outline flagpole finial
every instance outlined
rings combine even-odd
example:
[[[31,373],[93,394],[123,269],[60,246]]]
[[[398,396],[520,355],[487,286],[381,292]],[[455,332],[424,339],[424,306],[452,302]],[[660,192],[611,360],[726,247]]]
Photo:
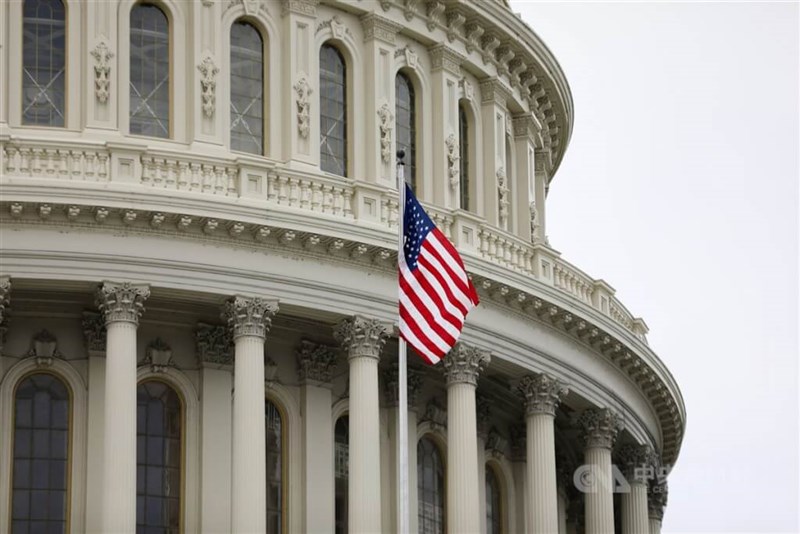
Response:
[[[405,150],[401,149],[398,149],[396,153],[397,158],[399,166],[400,165],[404,165]]]

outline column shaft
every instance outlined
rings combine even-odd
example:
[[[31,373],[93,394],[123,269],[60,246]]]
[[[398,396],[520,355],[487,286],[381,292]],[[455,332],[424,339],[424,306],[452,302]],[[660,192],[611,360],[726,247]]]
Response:
[[[662,520],[660,519],[651,517],[649,520],[649,534],[661,534],[661,530]]]
[[[301,403],[303,416],[304,444],[304,474],[305,532],[309,534],[330,532],[335,520],[334,513],[335,488],[333,455],[329,452],[334,449],[333,432],[334,424],[331,411],[331,391],[328,387],[305,384],[301,390]]]
[[[201,480],[214,482],[202,484],[201,491],[201,529],[205,532],[223,532],[231,528],[231,491],[232,443],[229,437],[232,433],[232,423],[231,419],[232,407],[231,401],[232,379],[230,370],[206,367],[201,370],[202,383],[201,430],[202,457],[201,470]]]
[[[527,473],[530,486],[530,500],[527,509],[527,516],[528,532],[539,534],[557,534],[558,530],[556,473],[555,456],[554,417],[545,413],[534,413],[527,416]]]
[[[647,533],[649,529],[648,507],[647,496],[647,486],[645,483],[629,479],[631,488],[630,493],[623,493],[621,497],[622,534],[636,534]]]
[[[137,375],[136,322],[116,321],[107,324],[107,350],[105,380],[104,403],[103,508],[102,532],[135,533],[136,521],[136,453],[137,411],[136,388]]]
[[[614,534],[614,514],[612,484],[612,471],[611,450],[599,447],[588,447],[585,452],[585,463],[592,467],[592,479],[593,483],[590,491],[585,494],[586,512],[586,534]]]
[[[232,531],[238,533],[266,532],[266,474],[264,356],[264,338],[260,336],[242,335],[235,338],[235,364],[233,414],[233,436],[232,441],[233,459],[232,482]]]
[[[559,491],[558,500],[558,507],[557,511],[558,521],[558,534],[567,534],[567,500],[564,494]]]
[[[350,358],[350,367],[349,456],[350,460],[348,505],[349,509],[349,529],[351,533],[374,533],[381,532],[380,452],[378,447],[379,439],[378,359],[366,356]]]
[[[475,385],[461,382],[448,385],[448,434],[447,505],[447,523],[449,531],[467,534],[480,532],[480,508],[478,488],[479,477],[477,471],[477,440],[475,394]]]

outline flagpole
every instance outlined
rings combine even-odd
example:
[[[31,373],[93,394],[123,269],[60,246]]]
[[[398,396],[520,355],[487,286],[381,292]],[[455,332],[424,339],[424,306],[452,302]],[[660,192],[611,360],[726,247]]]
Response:
[[[408,472],[408,428],[407,373],[407,354],[406,341],[399,335],[398,346],[398,432],[398,480],[399,484],[398,527],[398,534],[409,534],[409,501]],[[401,255],[403,251],[403,233],[404,226],[403,219],[405,203],[404,156],[404,150],[398,150],[397,155],[398,218],[398,269]]]

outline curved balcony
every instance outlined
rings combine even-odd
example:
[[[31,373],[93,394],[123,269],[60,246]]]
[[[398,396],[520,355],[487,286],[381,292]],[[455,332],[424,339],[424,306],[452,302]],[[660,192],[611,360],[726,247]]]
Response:
[[[236,241],[236,247],[258,247],[266,243],[346,255],[373,268],[390,269],[396,261],[397,197],[396,190],[373,183],[296,171],[250,156],[209,157],[199,153],[181,153],[129,144],[54,141],[0,137],[2,180],[1,219],[9,228],[38,221],[98,226],[113,218],[138,231],[183,233]],[[647,345],[645,321],[633,316],[604,281],[591,278],[547,245],[527,242],[468,212],[425,205],[433,220],[458,247],[483,299],[530,316],[557,329],[606,357],[638,386],[653,406],[663,431],[664,462],[672,463],[678,455],[685,419],[685,409],[677,384],[667,369]]]

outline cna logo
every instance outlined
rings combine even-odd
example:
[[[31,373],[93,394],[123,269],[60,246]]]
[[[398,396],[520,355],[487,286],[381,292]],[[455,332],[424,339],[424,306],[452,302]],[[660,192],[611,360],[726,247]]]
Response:
[[[594,493],[610,490],[614,493],[630,493],[631,489],[630,482],[616,464],[612,464],[610,472],[604,470],[598,465],[584,464],[578,467],[573,474],[573,484],[581,493]],[[669,469],[665,467],[641,466],[633,469],[633,482],[643,483],[649,487],[649,482],[654,481],[656,490],[666,480]]]

